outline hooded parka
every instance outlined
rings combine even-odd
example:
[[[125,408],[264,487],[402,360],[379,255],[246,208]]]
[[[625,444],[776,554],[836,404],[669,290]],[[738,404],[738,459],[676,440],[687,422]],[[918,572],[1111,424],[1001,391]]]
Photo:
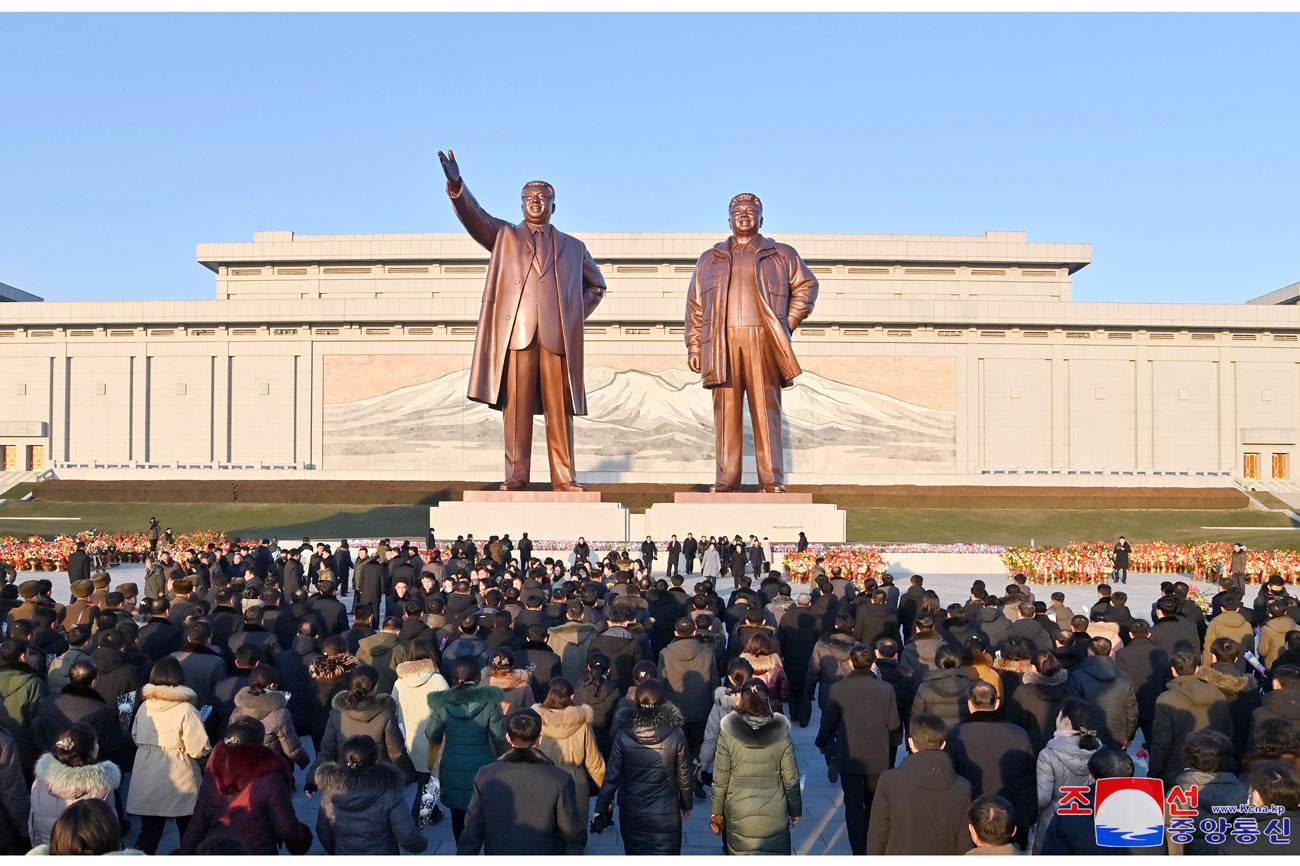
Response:
[[[798,766],[790,733],[790,721],[781,715],[751,716],[733,712],[722,718],[715,760],[710,813],[725,816],[724,842],[728,854],[791,854],[790,819],[803,816]]]

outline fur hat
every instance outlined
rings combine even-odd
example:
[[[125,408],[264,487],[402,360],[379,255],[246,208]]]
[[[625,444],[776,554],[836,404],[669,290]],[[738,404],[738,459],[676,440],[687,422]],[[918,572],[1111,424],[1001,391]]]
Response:
[[[19,584],[18,589],[19,595],[24,599],[29,600],[34,598],[37,594],[37,582],[33,580],[28,580]]]
[[[137,584],[133,582],[126,582],[115,587],[115,591],[120,593],[127,599],[139,597],[139,590]]]
[[[193,591],[194,586],[194,582],[191,578],[185,577],[174,579],[172,586],[172,590],[177,596],[187,595]]]
[[[91,595],[94,589],[94,585],[92,581],[83,579],[76,581],[71,584],[71,592],[74,598],[79,599],[86,599]]]
[[[97,589],[106,589],[110,583],[110,576],[105,572],[100,572],[92,575],[91,579],[93,586]]]

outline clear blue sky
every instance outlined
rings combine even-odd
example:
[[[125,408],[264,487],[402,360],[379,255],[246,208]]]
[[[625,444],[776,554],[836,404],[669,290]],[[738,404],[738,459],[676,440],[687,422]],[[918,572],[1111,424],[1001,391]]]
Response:
[[[460,231],[445,198],[435,150],[452,146],[481,202],[502,216],[517,217],[521,182],[540,176],[557,186],[557,225],[569,231],[724,231],[726,201],[739,190],[763,196],[767,231],[954,234],[1026,229],[1032,242],[1092,242],[1094,262],[1075,278],[1075,300],[1239,302],[1300,279],[1300,84],[1296,71],[1298,15],[891,15],[726,15],[485,14],[363,15],[0,15],[0,280],[52,300],[210,298],[214,277],[194,261],[196,242],[247,241],[256,229],[291,229],[301,234]]]

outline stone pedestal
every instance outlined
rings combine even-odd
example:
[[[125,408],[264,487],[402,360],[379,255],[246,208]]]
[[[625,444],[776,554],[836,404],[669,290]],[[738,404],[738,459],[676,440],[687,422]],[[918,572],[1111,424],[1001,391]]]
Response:
[[[813,543],[845,543],[847,536],[847,512],[832,504],[814,504],[811,494],[710,493],[677,493],[673,503],[658,503],[651,506],[644,515],[631,515],[628,525],[631,539],[643,539],[647,534],[659,541],[675,534],[681,539],[687,532],[711,534],[726,533],[729,537],[739,534],[747,538],[752,534],[775,543],[795,543],[801,530]]]
[[[468,533],[482,539],[507,533],[516,541],[527,531],[531,540],[575,540],[581,536],[590,541],[624,542],[628,537],[628,510],[618,503],[602,502],[600,492],[512,491],[465,491],[463,501],[449,501],[430,508],[430,526],[435,527],[440,538],[449,538]]]

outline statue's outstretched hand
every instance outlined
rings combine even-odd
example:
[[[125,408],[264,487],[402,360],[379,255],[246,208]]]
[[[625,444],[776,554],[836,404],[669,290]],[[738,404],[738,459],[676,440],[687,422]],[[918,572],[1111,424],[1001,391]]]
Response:
[[[454,151],[449,149],[445,154],[441,151],[438,152],[438,156],[449,184],[453,190],[458,190],[462,183],[460,171],[454,155]]]

